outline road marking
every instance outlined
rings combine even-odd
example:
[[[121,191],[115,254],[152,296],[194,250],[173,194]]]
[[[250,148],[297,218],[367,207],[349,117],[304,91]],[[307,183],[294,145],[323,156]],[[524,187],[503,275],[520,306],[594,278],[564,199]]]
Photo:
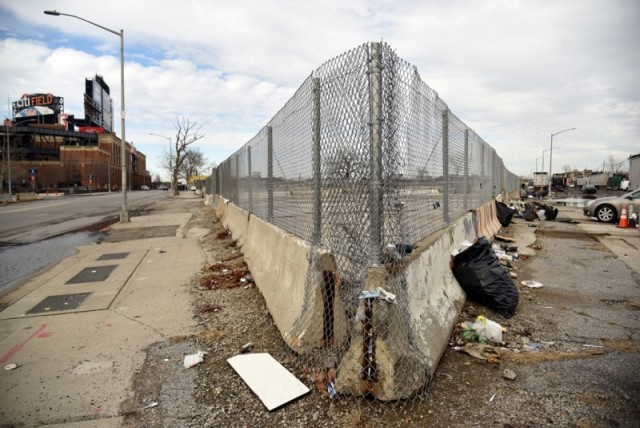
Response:
[[[28,343],[36,337],[40,335],[42,331],[46,328],[47,324],[42,324],[36,332],[31,335],[31,336],[21,343],[16,345],[0,359],[0,364],[3,364],[9,360],[17,353],[23,349]],[[52,333],[46,333],[50,335]]]

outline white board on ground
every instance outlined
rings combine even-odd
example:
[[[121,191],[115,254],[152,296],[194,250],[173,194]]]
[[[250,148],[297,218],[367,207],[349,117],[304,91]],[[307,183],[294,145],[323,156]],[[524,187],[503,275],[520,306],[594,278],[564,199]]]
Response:
[[[255,353],[251,354],[243,354],[232,357],[226,360],[264,404],[269,411],[279,407],[288,402],[309,392],[309,389],[268,353]]]

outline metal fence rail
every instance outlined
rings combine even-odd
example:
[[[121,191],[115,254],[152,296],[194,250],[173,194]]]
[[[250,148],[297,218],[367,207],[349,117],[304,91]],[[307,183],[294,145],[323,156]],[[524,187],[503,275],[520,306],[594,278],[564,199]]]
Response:
[[[420,77],[416,68],[403,60],[386,44],[370,43],[358,47],[326,62],[311,74],[287,103],[258,134],[216,168],[206,184],[207,193],[221,195],[239,206],[318,247],[329,250],[336,259],[341,280],[340,297],[350,320],[354,322],[358,305],[358,299],[368,267],[382,263],[387,245],[415,244],[502,192],[518,190],[519,178],[506,169],[494,150],[450,111],[445,103]],[[327,356],[339,357],[345,344],[338,344],[318,350],[317,361],[326,360]],[[387,330],[393,326],[376,326]],[[404,297],[398,296],[399,305]]]

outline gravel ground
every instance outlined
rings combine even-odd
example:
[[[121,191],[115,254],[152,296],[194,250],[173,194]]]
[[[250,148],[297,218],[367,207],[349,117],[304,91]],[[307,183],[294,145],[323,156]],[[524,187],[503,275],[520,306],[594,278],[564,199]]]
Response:
[[[639,277],[595,240],[583,234],[576,225],[547,222],[542,225],[534,248],[537,254],[524,261],[513,262],[519,279],[538,279],[546,285],[540,289],[529,289],[518,285],[520,301],[516,315],[507,320],[478,304],[467,302],[459,321],[473,321],[478,314],[499,322],[506,330],[499,359],[491,363],[456,350],[464,343],[457,330],[453,335],[432,382],[422,398],[402,403],[370,403],[365,400],[341,397],[332,401],[324,391],[315,387],[315,380],[281,339],[259,291],[252,282],[240,250],[209,208],[205,207],[194,217],[191,227],[208,227],[212,232],[201,241],[208,259],[203,271],[192,280],[194,316],[200,328],[192,334],[152,345],[148,350],[146,362],[134,380],[135,397],[122,404],[126,427],[223,427],[272,426],[356,427],[365,426],[406,427],[416,426],[479,427],[639,427],[640,358]],[[251,344],[250,352],[268,352],[311,389],[310,393],[270,413],[228,364],[225,359],[238,354],[245,344]],[[182,364],[184,356],[199,350],[207,352],[203,363],[186,370]],[[521,219],[502,232],[518,241],[518,233],[527,230],[528,225]],[[600,288],[610,271],[614,273],[616,287]],[[513,380],[505,378],[505,368],[516,374]]]

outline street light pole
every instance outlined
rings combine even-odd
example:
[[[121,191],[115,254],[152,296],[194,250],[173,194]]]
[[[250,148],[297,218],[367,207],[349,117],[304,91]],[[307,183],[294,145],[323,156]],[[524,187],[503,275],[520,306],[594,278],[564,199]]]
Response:
[[[9,201],[12,201],[11,177],[11,156],[10,152],[9,133],[9,127],[5,122],[5,132],[7,151],[6,150],[7,156],[7,171],[8,187]]]
[[[120,93],[121,97],[121,175],[122,179],[121,183],[122,193],[122,206],[120,214],[120,223],[129,223],[129,215],[127,205],[127,182],[126,159],[125,119],[125,112],[124,67],[124,33],[123,28],[118,32],[78,16],[59,12],[55,10],[45,10],[44,14],[55,16],[66,16],[78,19],[116,35],[120,38],[120,59],[121,89]]]
[[[553,137],[564,132],[575,130],[578,128],[570,128],[555,133],[551,133],[550,142],[550,158],[549,163],[550,167],[549,176],[550,182],[551,184],[552,176],[552,159],[553,141]],[[549,191],[551,194],[551,186],[550,184]]]

